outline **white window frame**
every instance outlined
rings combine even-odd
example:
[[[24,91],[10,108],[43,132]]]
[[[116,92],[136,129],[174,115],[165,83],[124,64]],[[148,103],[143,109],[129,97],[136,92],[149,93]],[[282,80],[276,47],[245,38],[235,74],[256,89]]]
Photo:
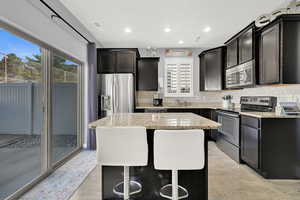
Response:
[[[164,79],[164,96],[167,97],[192,97],[194,96],[193,85],[194,81],[193,74],[193,65],[194,61],[193,57],[167,57],[166,59],[165,57]],[[168,85],[167,87],[168,81],[167,82],[168,77],[168,73],[167,66],[170,65],[177,65],[178,69],[180,66],[186,64],[187,64],[191,65],[191,81],[190,92],[188,93],[180,93],[178,89],[176,93],[169,93],[168,90]],[[177,74],[178,79],[179,79],[179,75]]]

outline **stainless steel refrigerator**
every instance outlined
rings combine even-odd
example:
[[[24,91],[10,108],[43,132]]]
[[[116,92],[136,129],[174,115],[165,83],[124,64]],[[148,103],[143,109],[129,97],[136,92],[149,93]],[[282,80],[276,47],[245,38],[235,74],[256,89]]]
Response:
[[[98,81],[100,92],[100,98],[99,98],[101,109],[101,117],[108,116],[114,113],[132,113],[134,110],[134,80],[132,74],[102,74],[98,77]]]

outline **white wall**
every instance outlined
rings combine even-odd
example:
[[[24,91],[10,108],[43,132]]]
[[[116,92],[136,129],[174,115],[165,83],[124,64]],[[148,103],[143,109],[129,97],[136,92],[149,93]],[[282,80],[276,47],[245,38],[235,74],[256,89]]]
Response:
[[[0,19],[8,23],[38,39],[51,45],[62,51],[63,51],[84,62],[86,61],[86,42],[81,39],[74,34],[74,35],[59,26],[51,20],[49,15],[41,10],[38,9],[38,6],[43,6],[37,0],[35,1],[36,5],[31,4],[30,1],[24,0],[1,0],[0,12],[1,14]]]

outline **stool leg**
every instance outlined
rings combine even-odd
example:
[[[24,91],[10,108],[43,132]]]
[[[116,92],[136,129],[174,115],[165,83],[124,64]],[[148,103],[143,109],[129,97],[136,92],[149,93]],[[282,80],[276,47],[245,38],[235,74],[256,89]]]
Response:
[[[172,170],[172,200],[178,200],[178,171],[176,170]]]
[[[129,172],[129,168],[128,166],[124,166],[124,200],[128,200],[129,198],[129,194],[130,190],[129,192],[130,182]]]

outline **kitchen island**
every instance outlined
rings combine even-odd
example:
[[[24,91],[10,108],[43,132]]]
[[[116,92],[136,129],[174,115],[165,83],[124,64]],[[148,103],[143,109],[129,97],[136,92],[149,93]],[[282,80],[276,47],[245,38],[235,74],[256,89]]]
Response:
[[[143,186],[142,192],[133,196],[132,199],[155,200],[159,200],[164,199],[159,196],[159,191],[162,186],[168,183],[171,183],[171,171],[155,170],[153,164],[153,136],[154,130],[173,130],[196,129],[203,129],[205,132],[205,167],[201,170],[195,170],[179,171],[179,184],[188,189],[189,193],[189,200],[208,200],[208,168],[207,147],[208,142],[207,138],[208,130],[212,129],[216,129],[220,127],[220,124],[195,114],[189,113],[128,113],[126,114],[115,114],[96,121],[89,124],[89,128],[94,129],[99,126],[111,127],[118,126],[142,126],[146,127],[147,131],[148,147],[149,151],[148,166],[144,167],[131,167],[130,170],[131,178],[140,182]],[[118,167],[103,166],[102,169],[102,196],[104,200],[115,199],[117,197],[113,192],[113,187],[124,179],[122,175],[123,170],[122,166]]]

